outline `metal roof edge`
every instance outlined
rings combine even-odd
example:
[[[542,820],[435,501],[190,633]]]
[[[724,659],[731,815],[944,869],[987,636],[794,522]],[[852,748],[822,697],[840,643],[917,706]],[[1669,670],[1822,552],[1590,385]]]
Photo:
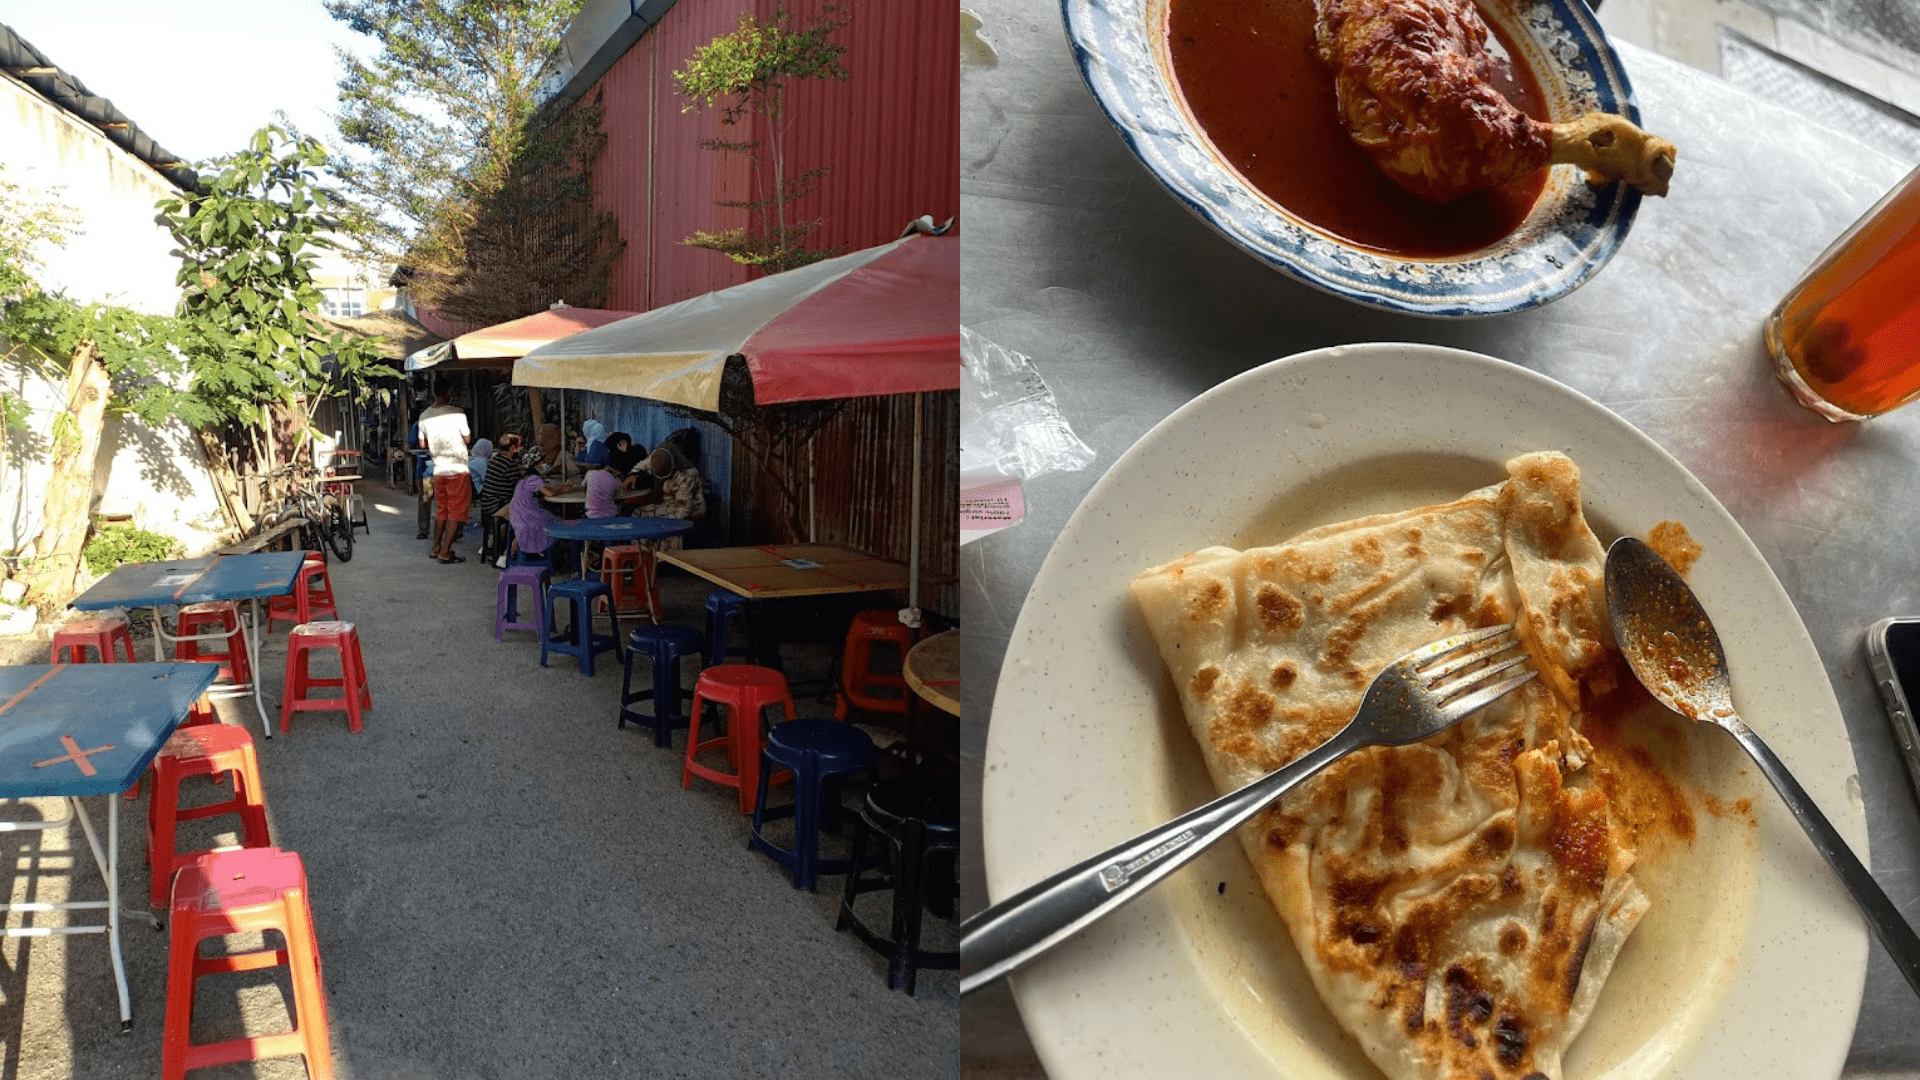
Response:
[[[54,64],[5,24],[0,22],[0,70],[55,105],[98,130],[105,138],[149,167],[183,192],[194,192],[198,186],[198,176],[186,162],[161,147],[107,99],[90,93],[83,83]]]
[[[588,0],[566,34],[554,62],[557,70],[542,101],[543,108],[559,109],[580,98],[650,29],[659,22],[679,0]]]

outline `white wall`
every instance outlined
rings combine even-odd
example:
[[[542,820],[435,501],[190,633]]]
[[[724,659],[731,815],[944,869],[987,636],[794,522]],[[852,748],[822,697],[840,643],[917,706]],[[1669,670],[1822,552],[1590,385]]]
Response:
[[[109,141],[104,135],[12,79],[0,75],[0,158],[7,180],[77,210],[77,232],[65,246],[44,252],[43,282],[79,302],[109,302],[151,314],[172,313],[178,298],[173,238],[157,222],[156,202],[179,192],[159,174]],[[156,429],[131,418],[110,416],[103,433],[103,449],[95,479],[96,513],[133,514],[137,526],[173,536],[195,555],[219,544],[224,521],[198,442],[185,426],[174,421]],[[0,371],[6,393],[23,397],[34,411],[27,435],[9,437],[0,470],[0,549],[15,552],[39,531],[42,496],[51,473],[51,422],[64,405],[64,370],[50,377],[14,364]]]

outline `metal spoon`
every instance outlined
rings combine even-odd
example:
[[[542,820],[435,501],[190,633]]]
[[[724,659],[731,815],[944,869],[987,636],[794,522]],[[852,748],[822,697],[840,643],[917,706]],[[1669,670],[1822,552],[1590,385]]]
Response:
[[[1857,904],[1871,929],[1915,992],[1920,993],[1920,938],[1782,762],[1738,716],[1732,704],[1730,682],[1721,643],[1699,601],[1677,572],[1653,549],[1633,537],[1621,537],[1609,548],[1605,570],[1607,606],[1617,644],[1637,678],[1657,700],[1684,717],[1719,726],[1733,735],[1767,777]]]

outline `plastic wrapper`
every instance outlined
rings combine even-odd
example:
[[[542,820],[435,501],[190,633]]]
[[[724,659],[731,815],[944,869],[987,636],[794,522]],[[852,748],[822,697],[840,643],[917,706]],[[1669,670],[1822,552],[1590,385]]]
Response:
[[[963,477],[1000,476],[1029,480],[1048,473],[1080,470],[1092,462],[1096,453],[1076,436],[1030,358],[996,344],[963,326],[961,330],[961,472]]]

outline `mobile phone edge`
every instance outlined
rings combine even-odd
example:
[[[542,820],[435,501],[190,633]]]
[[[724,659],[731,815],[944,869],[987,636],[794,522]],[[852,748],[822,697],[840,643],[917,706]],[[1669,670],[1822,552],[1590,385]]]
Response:
[[[1916,618],[1888,617],[1877,621],[1868,628],[1864,645],[1871,677],[1882,701],[1883,708],[1896,745],[1905,763],[1910,789],[1916,800],[1920,804],[1920,726],[1916,726],[1912,706],[1902,691],[1887,644],[1887,629],[1899,622],[1920,622]]]

